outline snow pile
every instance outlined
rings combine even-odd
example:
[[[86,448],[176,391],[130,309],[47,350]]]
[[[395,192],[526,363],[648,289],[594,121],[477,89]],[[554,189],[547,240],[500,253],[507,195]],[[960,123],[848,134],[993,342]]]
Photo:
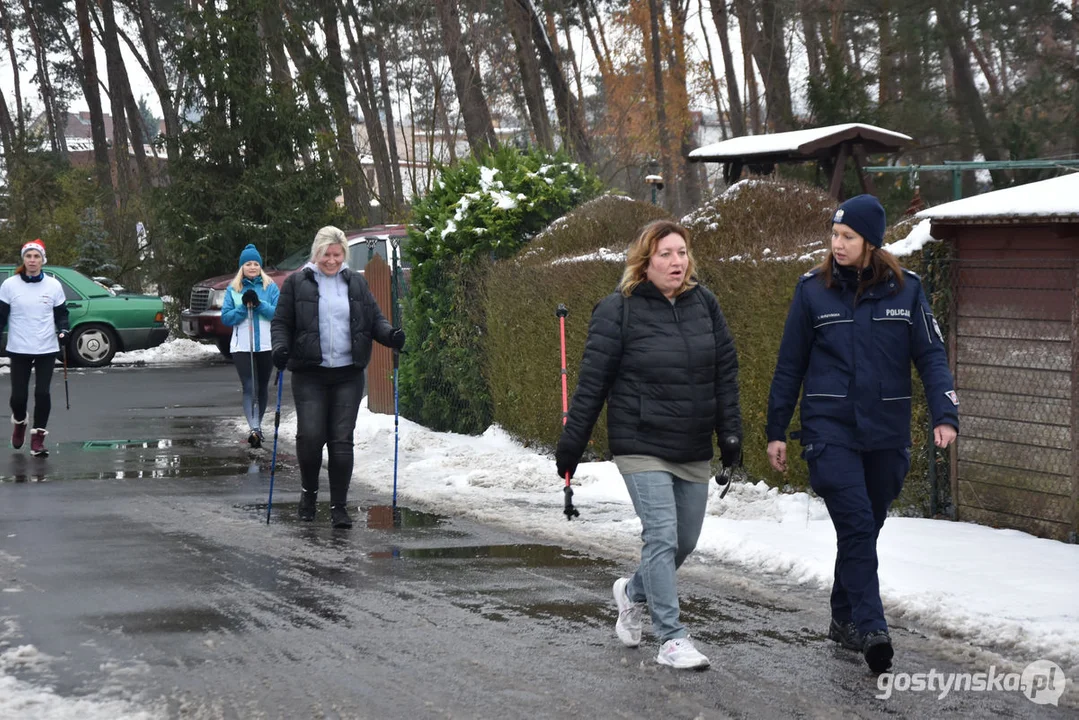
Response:
[[[1057,662],[1066,668],[1079,666],[1079,548],[1019,532],[930,519],[891,517],[882,531],[879,543],[881,592],[887,612],[894,622],[926,632],[962,638],[974,644]],[[563,496],[553,459],[525,448],[495,426],[479,437],[434,432],[401,418],[398,488],[401,503],[494,524],[556,542],[574,544],[631,561],[639,548],[640,525],[614,462],[581,463],[575,480],[574,502],[582,515],[569,524],[562,519]],[[722,502],[713,482],[709,509],[693,563],[700,565],[736,564],[748,570],[773,574],[773,581],[807,584],[824,589],[831,588],[836,536],[822,501],[805,493],[783,493],[762,483],[736,483]],[[388,494],[393,478],[394,417],[371,413],[364,406],[360,411],[355,435],[356,479]],[[295,434],[295,417],[282,419],[281,437],[288,442]]]
[[[174,338],[154,348],[127,352],[117,353],[112,360],[113,365],[163,364],[195,362],[220,356],[219,351],[215,345],[202,344],[186,338]]]
[[[931,221],[927,219],[922,221],[915,226],[904,239],[885,245],[884,249],[897,257],[901,257],[908,256],[922,249],[928,243],[937,241],[931,236],[930,231]]]

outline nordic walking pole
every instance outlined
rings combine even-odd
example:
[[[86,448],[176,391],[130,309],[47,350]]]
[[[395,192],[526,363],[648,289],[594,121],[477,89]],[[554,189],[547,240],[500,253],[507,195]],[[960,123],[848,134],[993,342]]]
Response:
[[[397,513],[397,486],[398,464],[399,430],[399,394],[398,390],[399,366],[399,351],[395,350],[393,352],[394,376],[394,407],[395,411],[394,424],[394,460],[393,483],[392,509],[395,520]]]
[[[274,417],[274,438],[271,464],[270,483],[267,510],[266,523],[270,524],[270,516],[275,473],[279,426],[283,384],[283,370],[278,370],[275,383],[277,387],[277,400],[276,409]]]
[[[67,350],[66,343],[62,349],[63,355],[63,369],[64,373],[65,399],[66,409],[70,411],[69,383],[68,385],[68,369]]]
[[[568,314],[568,310],[564,304],[559,304],[556,310],[556,315],[560,321],[561,363],[562,407],[562,424],[564,428],[568,418],[568,405],[565,332],[565,319]],[[564,513],[569,521],[580,515],[572,503],[573,492],[570,475],[567,471],[565,478],[564,490],[565,498]]]
[[[249,304],[248,309],[250,354],[252,386],[252,416],[256,421],[259,417],[257,373],[255,359],[254,334],[254,309]]]

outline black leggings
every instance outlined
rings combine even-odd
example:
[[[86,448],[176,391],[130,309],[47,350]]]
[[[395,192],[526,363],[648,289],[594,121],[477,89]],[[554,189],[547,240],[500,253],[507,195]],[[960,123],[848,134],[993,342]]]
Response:
[[[14,417],[21,421],[26,419],[29,394],[29,383],[32,368],[36,378],[34,395],[35,399],[34,415],[32,428],[46,428],[51,410],[50,386],[57,355],[53,353],[34,355],[9,353],[11,386],[10,406]]]

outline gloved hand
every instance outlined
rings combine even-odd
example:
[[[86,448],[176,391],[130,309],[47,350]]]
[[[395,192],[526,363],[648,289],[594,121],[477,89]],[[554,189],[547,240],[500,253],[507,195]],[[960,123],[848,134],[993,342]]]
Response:
[[[402,350],[405,344],[405,334],[403,330],[399,328],[395,328],[392,332],[390,338],[390,346],[394,349],[399,351]]]
[[[261,302],[256,291],[252,289],[247,289],[242,296],[242,301],[244,305],[254,309],[258,307],[261,303]]]
[[[558,449],[556,452],[556,465],[559,478],[565,479],[567,472],[572,479],[579,462],[579,458],[574,458],[568,452]]]
[[[286,369],[289,357],[289,350],[285,347],[277,347],[272,352],[272,360],[275,367],[279,370],[284,370]]]
[[[742,442],[741,438],[735,435],[729,435],[720,442],[721,461],[724,468],[730,468],[742,465]]]
[[[62,329],[57,332],[57,339],[61,345],[65,344],[68,338],[70,330],[66,329]]]

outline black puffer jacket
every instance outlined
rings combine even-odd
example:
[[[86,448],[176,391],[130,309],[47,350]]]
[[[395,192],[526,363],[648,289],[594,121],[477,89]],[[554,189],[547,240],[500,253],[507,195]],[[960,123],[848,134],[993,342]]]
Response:
[[[319,329],[319,291],[314,269],[305,268],[288,276],[283,285],[276,312],[271,323],[272,346],[275,352],[282,346],[289,351],[288,369],[294,371],[315,368],[321,365],[323,358]],[[348,286],[352,364],[362,368],[370,362],[373,339],[389,347],[393,328],[383,316],[362,274],[343,268],[339,273]]]
[[[712,433],[742,437],[736,350],[718,302],[711,292],[699,284],[677,297],[673,305],[652,283],[645,281],[626,299],[618,291],[601,300],[593,311],[577,385],[558,447],[558,457],[581,458],[605,399],[608,404],[607,420],[610,449],[614,455],[644,454],[676,462],[711,460],[713,454]],[[623,306],[628,301],[628,324],[623,333]]]

